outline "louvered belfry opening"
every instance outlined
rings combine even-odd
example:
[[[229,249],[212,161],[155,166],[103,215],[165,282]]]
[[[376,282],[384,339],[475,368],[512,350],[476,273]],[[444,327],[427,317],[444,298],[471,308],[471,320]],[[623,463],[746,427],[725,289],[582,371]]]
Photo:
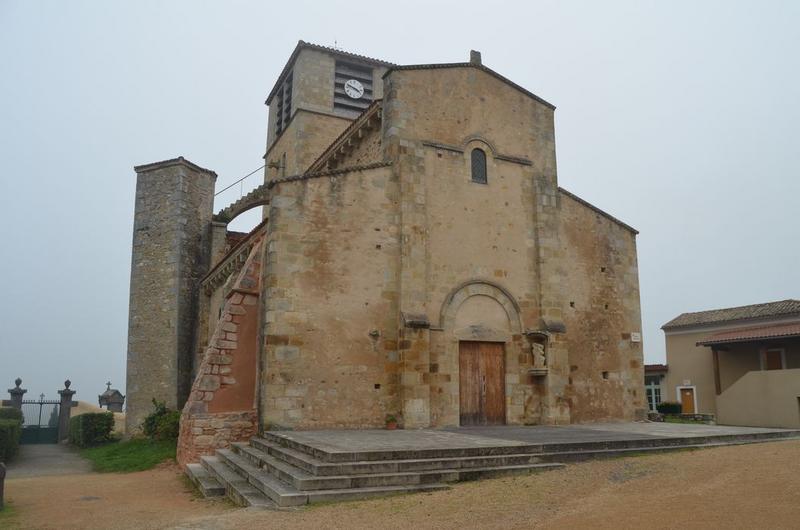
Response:
[[[373,70],[371,67],[350,62],[337,60],[335,67],[334,100],[334,109],[355,114],[359,114],[370,105],[373,100]],[[346,94],[344,84],[350,80],[356,80],[364,87],[364,94],[358,99],[353,99]]]
[[[276,134],[280,134],[287,124],[291,117],[292,95],[292,88],[293,72],[289,72],[283,84],[276,95],[277,102],[276,125]]]

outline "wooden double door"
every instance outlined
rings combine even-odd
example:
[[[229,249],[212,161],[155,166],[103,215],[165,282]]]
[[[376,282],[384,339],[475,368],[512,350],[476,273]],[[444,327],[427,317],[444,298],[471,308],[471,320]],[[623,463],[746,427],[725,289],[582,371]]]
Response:
[[[505,368],[504,347],[503,343],[491,342],[461,341],[459,345],[460,420],[461,426],[482,425],[500,425],[505,424]]]

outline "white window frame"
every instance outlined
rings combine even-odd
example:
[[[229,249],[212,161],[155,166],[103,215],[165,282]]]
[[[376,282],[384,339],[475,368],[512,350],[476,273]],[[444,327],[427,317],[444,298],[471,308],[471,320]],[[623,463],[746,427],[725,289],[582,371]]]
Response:
[[[645,397],[647,401],[649,390],[653,390],[658,389],[660,392],[660,399],[659,403],[655,403],[655,392],[653,392],[653,399],[654,405],[652,409],[649,410],[652,412],[657,412],[657,405],[665,401],[665,388],[662,387],[661,383],[663,380],[663,376],[659,376],[659,383],[656,384],[652,383],[645,385],[645,390],[646,394]],[[649,399],[648,404],[649,406]]]

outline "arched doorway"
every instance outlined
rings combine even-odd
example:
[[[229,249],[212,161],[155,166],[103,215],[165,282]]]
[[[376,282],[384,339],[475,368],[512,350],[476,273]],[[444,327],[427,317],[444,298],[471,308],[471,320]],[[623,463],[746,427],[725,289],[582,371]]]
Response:
[[[445,302],[442,313],[442,322],[447,341],[448,357],[454,360],[453,366],[458,372],[457,404],[459,424],[463,426],[480,425],[501,425],[507,423],[507,391],[508,355],[517,350],[512,340],[515,335],[519,336],[521,325],[517,304],[503,288],[485,281],[473,281],[462,285],[451,293]]]

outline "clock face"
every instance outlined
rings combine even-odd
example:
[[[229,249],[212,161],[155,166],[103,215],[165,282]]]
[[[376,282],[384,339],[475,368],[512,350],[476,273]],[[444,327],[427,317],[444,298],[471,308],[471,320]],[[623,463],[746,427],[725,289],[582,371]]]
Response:
[[[344,83],[344,89],[346,93],[350,98],[355,99],[359,99],[363,96],[364,92],[364,87],[359,81],[354,79],[350,79]]]

